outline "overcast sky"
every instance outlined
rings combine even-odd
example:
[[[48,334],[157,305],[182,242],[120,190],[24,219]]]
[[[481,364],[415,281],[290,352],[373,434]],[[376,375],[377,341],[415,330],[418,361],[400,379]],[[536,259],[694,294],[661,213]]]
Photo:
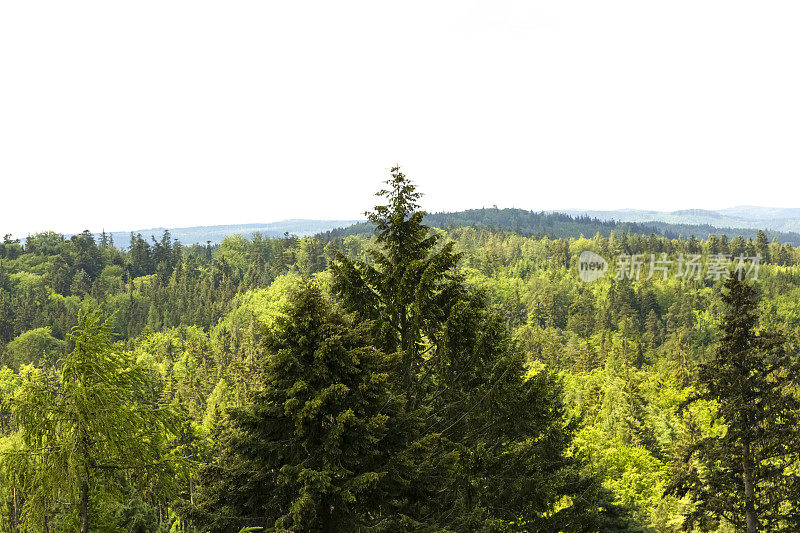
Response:
[[[800,2],[675,1],[421,2],[113,1],[40,1],[0,2],[0,232],[106,230],[275,221],[288,218],[359,218],[392,165],[399,163],[425,194],[424,207],[432,211],[496,205],[531,209],[582,208],[718,208],[742,204],[800,207]]]

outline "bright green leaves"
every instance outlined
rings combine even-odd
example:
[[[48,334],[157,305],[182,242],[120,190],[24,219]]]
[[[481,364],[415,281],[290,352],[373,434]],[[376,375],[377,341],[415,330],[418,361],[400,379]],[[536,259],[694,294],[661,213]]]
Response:
[[[12,403],[12,413],[21,437],[21,448],[4,456],[25,495],[24,520],[30,524],[43,524],[47,521],[63,521],[78,516],[82,531],[87,530],[96,496],[101,489],[105,498],[124,487],[139,487],[143,490],[171,474],[173,457],[168,454],[168,440],[176,428],[176,419],[169,410],[155,406],[151,402],[155,375],[135,363],[132,356],[121,351],[113,341],[111,327],[96,311],[82,312],[70,336],[75,345],[74,351],[62,359],[58,370],[28,369],[22,376],[22,383]],[[66,507],[56,502],[68,502]]]

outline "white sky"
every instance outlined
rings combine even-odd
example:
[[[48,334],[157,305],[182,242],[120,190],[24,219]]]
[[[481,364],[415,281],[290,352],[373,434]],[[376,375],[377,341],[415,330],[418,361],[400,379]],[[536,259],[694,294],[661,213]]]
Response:
[[[26,233],[46,229],[66,231],[266,222],[289,218],[360,218],[393,163],[400,163],[425,194],[424,207],[430,211],[490,206],[529,208],[718,208],[740,204],[799,206],[800,144],[800,2],[677,1],[415,2],[120,1],[24,1],[0,2],[0,232]]]

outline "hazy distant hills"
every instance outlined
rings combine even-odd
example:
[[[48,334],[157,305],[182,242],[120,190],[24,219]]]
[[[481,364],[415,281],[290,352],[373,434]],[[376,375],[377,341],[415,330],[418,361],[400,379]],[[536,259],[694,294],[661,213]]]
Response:
[[[425,224],[441,228],[464,227],[483,227],[535,235],[546,235],[555,238],[601,235],[608,236],[611,231],[649,235],[654,234],[671,238],[695,236],[701,240],[711,234],[755,238],[758,229],[764,229],[769,239],[776,238],[781,242],[800,246],[800,209],[740,206],[715,211],[698,209],[664,212],[629,209],[609,211],[569,209],[557,212],[537,212],[518,209],[483,208],[454,212],[431,213],[425,217]],[[322,234],[328,237],[342,237],[347,235],[370,233],[373,227],[366,222],[351,220],[326,220],[294,219],[270,223],[169,228],[172,237],[187,245],[210,242],[214,244],[221,242],[225,237],[237,234],[249,237],[258,232],[265,236],[275,237],[287,233],[299,236]],[[130,232],[113,232],[114,245],[127,249],[130,239]],[[160,240],[165,228],[134,230],[148,240],[152,237]]]
[[[165,230],[169,229],[172,239],[177,240],[186,245],[197,243],[206,244],[209,240],[213,245],[221,242],[225,237],[239,234],[249,238],[257,232],[270,237],[282,236],[287,233],[299,236],[313,235],[336,228],[351,225],[359,221],[351,220],[326,220],[292,219],[272,223],[206,226],[200,226],[180,228],[167,228],[163,227],[137,230],[125,232],[111,232],[116,247],[127,248],[130,243],[130,233],[139,234],[150,242],[152,236],[159,241]]]
[[[800,208],[777,208],[750,206],[737,206],[719,210],[708,210],[696,209],[667,212],[627,209],[608,211],[567,209],[559,211],[573,215],[584,215],[604,220],[613,220],[627,222],[663,222],[675,224],[705,224],[717,227],[767,229],[782,232],[800,232]]]

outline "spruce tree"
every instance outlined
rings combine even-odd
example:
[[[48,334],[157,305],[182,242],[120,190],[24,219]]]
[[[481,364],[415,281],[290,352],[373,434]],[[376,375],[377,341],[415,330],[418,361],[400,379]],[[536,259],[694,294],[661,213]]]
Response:
[[[556,374],[544,368],[528,369],[523,355],[517,348],[500,313],[487,306],[483,297],[478,295],[460,301],[452,308],[442,330],[434,374],[437,388],[426,401],[432,408],[431,424],[424,429],[427,438],[435,437],[437,444],[455,461],[438,473],[444,483],[437,487],[428,478],[424,484],[439,491],[425,499],[424,512],[439,527],[454,531],[502,530],[509,531],[578,531],[593,528],[597,519],[599,487],[581,475],[582,460],[569,452],[576,425],[566,417],[561,382]],[[557,510],[556,503],[567,499],[572,503]]]
[[[85,271],[81,269],[76,272],[72,280],[70,287],[70,294],[77,296],[83,296],[89,292],[91,287],[91,281]]]
[[[727,520],[737,528],[748,531],[798,531],[800,527],[800,512],[795,504],[800,500],[800,454],[800,442],[797,435],[799,402],[796,396],[796,378],[800,369],[795,357],[787,353],[785,338],[780,334],[759,328],[758,304],[759,297],[755,287],[733,276],[725,281],[722,299],[727,309],[721,327],[723,334],[713,360],[700,365],[698,377],[700,392],[694,400],[706,400],[717,406],[716,417],[727,428],[722,436],[707,436],[699,440],[678,463],[687,465],[676,487],[678,494],[692,493],[696,499],[696,508],[687,518],[687,524],[707,523],[708,517]]]
[[[227,426],[221,432],[217,460],[199,473],[202,487],[197,494],[197,505],[186,513],[205,530],[220,532],[237,532],[244,527],[262,527],[270,531],[352,531],[376,524],[386,500],[385,489],[388,458],[392,456],[394,436],[391,426],[399,401],[389,388],[388,358],[370,343],[369,324],[355,321],[333,308],[314,284],[308,283],[293,296],[286,314],[265,337],[265,350],[269,355],[263,371],[264,389],[253,394],[248,404],[231,412]]]
[[[395,377],[398,389],[406,393],[402,423],[406,427],[404,448],[393,458],[389,477],[393,482],[389,501],[393,512],[385,519],[390,531],[575,530],[592,526],[599,505],[594,500],[598,486],[580,475],[580,461],[569,454],[573,427],[565,417],[559,380],[545,368],[528,376],[525,361],[510,338],[506,323],[487,305],[485,296],[470,292],[456,267],[461,256],[453,251],[453,242],[442,242],[441,236],[422,224],[424,212],[418,210],[419,192],[397,167],[392,169],[388,187],[377,194],[388,201],[366,214],[375,226],[376,246],[368,251],[372,262],[351,260],[338,252],[332,261],[333,287],[347,308],[372,321],[384,349],[400,355]],[[573,503],[556,512],[557,503],[566,499]]]
[[[373,321],[385,352],[401,352],[400,377],[409,401],[413,402],[420,370],[424,364],[423,353],[427,342],[435,338],[447,315],[447,311],[464,291],[455,267],[460,257],[453,249],[453,242],[440,243],[440,235],[433,233],[422,222],[425,212],[418,210],[421,195],[398,167],[393,167],[386,188],[375,194],[388,202],[365,214],[374,225],[377,246],[368,250],[372,262],[351,260],[337,251],[330,266],[333,273],[334,289],[348,308]]]

